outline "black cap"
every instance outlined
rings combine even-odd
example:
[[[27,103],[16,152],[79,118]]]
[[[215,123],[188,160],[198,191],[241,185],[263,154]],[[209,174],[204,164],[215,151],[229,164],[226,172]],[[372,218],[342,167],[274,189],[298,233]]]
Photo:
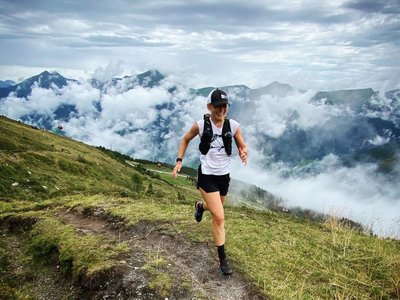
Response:
[[[217,88],[211,91],[207,98],[207,104],[211,103],[212,105],[217,106],[224,104],[228,104],[229,105],[228,97],[226,93],[226,92]]]

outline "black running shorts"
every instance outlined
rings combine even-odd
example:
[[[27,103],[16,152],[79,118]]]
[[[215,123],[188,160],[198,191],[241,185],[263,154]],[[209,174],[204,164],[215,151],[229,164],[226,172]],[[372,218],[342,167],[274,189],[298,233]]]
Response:
[[[206,193],[215,192],[219,191],[221,196],[227,196],[230,181],[230,177],[229,173],[224,175],[208,175],[202,174],[201,170],[201,166],[199,166],[198,171],[197,185],[197,189],[202,188]]]

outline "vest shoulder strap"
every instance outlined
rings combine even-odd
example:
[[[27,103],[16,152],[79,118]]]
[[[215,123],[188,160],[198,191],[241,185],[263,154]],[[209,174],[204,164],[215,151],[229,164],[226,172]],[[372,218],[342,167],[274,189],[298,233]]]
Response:
[[[222,137],[224,145],[225,150],[228,156],[230,156],[232,153],[232,138],[233,136],[231,131],[230,120],[227,118],[225,118],[222,131]]]
[[[209,134],[210,132],[212,136],[212,132],[213,132],[211,123],[210,116],[209,114],[204,114],[203,119],[204,117],[204,123],[202,136],[205,133]]]
[[[202,154],[205,155],[207,154],[210,148],[211,142],[213,136],[213,132],[211,123],[210,119],[210,115],[206,114],[204,114],[204,122],[203,131],[201,134],[201,141],[199,145],[199,149]]]

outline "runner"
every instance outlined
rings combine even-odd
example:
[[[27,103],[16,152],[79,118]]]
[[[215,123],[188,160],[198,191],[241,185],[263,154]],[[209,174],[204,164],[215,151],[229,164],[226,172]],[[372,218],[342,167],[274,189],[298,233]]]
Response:
[[[181,169],[184,155],[190,142],[195,136],[199,135],[201,140],[199,148],[201,153],[200,158],[200,165],[198,169],[198,181],[197,185],[204,202],[195,202],[195,218],[197,222],[201,222],[204,210],[209,210],[212,216],[212,222],[211,229],[214,242],[217,248],[220,266],[220,270],[223,275],[230,275],[233,273],[226,255],[225,250],[224,201],[229,189],[232,142],[232,138],[234,139],[241,159],[244,164],[247,164],[247,148],[240,130],[239,124],[236,120],[226,118],[229,106],[228,95],[223,90],[215,89],[210,92],[207,98],[207,108],[210,113],[205,115],[203,119],[196,121],[190,129],[185,134],[180,142],[176,164],[173,170],[173,177],[176,178]]]

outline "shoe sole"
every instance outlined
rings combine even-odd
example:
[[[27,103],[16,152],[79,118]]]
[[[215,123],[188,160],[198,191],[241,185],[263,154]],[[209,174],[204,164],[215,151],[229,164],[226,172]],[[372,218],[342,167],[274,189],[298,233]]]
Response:
[[[230,273],[224,273],[222,270],[220,265],[219,264],[219,269],[221,274],[225,276],[229,276],[233,274],[233,272],[232,269]]]
[[[197,203],[198,203],[200,202],[196,202],[195,205],[195,210],[194,217],[195,219],[198,223],[202,221],[202,215],[199,219],[198,221],[197,214]]]
[[[233,275],[233,272],[229,273],[225,273],[221,271],[223,270],[220,270],[220,273],[224,276],[229,276]]]

